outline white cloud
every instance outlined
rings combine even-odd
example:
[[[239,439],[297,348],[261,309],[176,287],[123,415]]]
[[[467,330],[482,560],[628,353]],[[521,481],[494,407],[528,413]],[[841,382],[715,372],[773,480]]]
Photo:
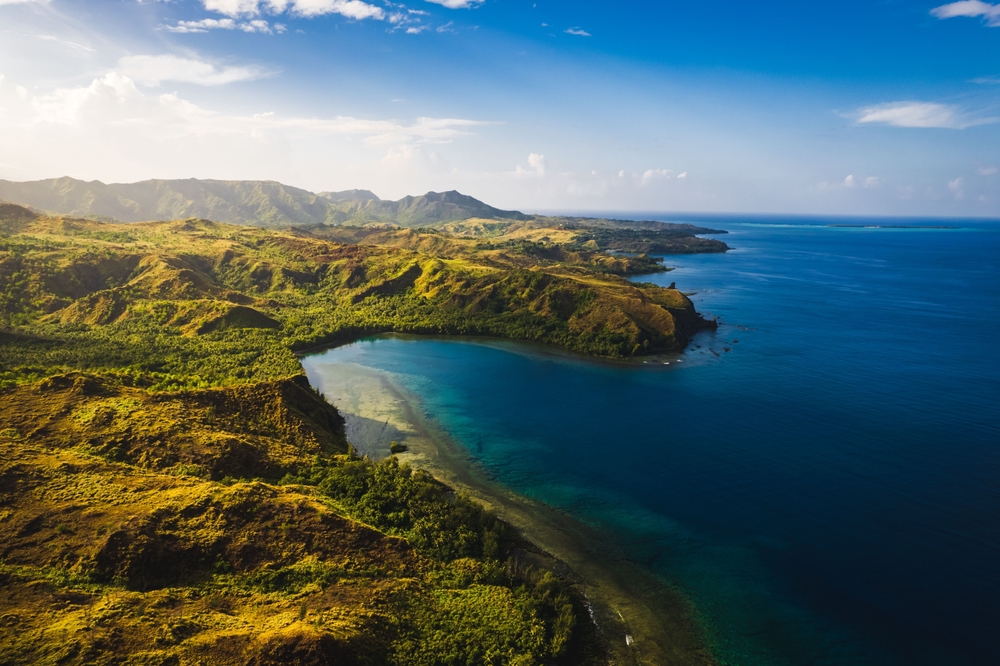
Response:
[[[452,9],[470,9],[478,6],[483,3],[484,0],[426,0],[426,1]]]
[[[682,180],[687,178],[688,176],[687,172],[681,172],[677,177],[677,179]]]
[[[380,161],[380,165],[390,169],[406,171],[416,169],[425,173],[440,173],[449,171],[449,164],[436,152],[426,150],[424,146],[409,144],[403,144],[391,147],[384,158]]]
[[[204,61],[172,55],[139,55],[122,58],[118,64],[118,72],[132,80],[142,85],[155,87],[166,81],[189,83],[206,86],[213,86],[256,79],[267,74],[254,67],[226,67],[218,68],[214,65]]]
[[[850,190],[858,188],[859,186],[865,189],[878,189],[882,186],[882,182],[877,176],[867,176],[863,180],[850,173],[845,177],[843,181],[831,183],[828,181],[824,181],[818,184],[818,189],[822,191],[829,191]]]
[[[589,37],[593,35],[578,27],[574,27],[565,30],[564,32],[567,34],[579,36]]]
[[[284,145],[293,140],[304,141],[309,151],[317,152],[319,162],[329,164],[329,149],[319,150],[320,141],[340,138],[357,149],[384,151],[397,146],[396,155],[415,154],[416,147],[448,143],[471,134],[472,129],[489,123],[457,118],[420,118],[410,121],[369,119],[346,116],[301,117],[264,113],[237,115],[218,113],[192,103],[175,94],[146,95],[133,80],[119,72],[111,72],[85,86],[56,89],[44,94],[20,93],[6,81],[0,82],[0,153],[14,163],[44,163],[51,173],[69,171],[73,166],[103,161],[104,169],[120,169],[125,154],[147,171],[152,167],[159,169],[164,156],[177,156],[187,168],[210,161],[232,165],[239,154],[254,150],[253,146]],[[437,160],[431,152],[426,159]]]
[[[259,19],[241,22],[228,18],[222,19],[204,19],[197,21],[180,21],[176,26],[161,26],[168,31],[176,33],[205,33],[213,29],[238,30],[249,33],[255,33],[274,34],[267,21]],[[284,32],[285,27],[278,23],[275,27],[279,32]]]
[[[1000,77],[981,77],[970,80],[971,84],[972,83],[984,85],[1000,85]]]
[[[639,184],[640,187],[644,187],[659,179],[668,179],[672,177],[673,173],[671,170],[663,169],[649,169],[643,173],[640,179]]]
[[[967,17],[971,18],[982,17],[987,25],[991,27],[1000,27],[1000,5],[994,5],[977,0],[963,0],[933,8],[930,13],[940,19],[946,19],[958,17]]]
[[[528,162],[531,168],[535,169],[540,175],[544,176],[547,167],[544,155],[532,153],[528,155]]]
[[[978,173],[983,176],[989,176],[994,175],[998,173],[998,167],[995,165],[990,165],[992,166],[983,167],[978,170]]]
[[[286,3],[280,3],[262,2],[259,0],[203,0],[204,8],[229,16],[236,17],[258,15],[261,11],[262,4],[273,11],[278,12],[284,10]]]
[[[437,28],[435,32],[442,33],[451,32],[455,32],[454,27],[454,21],[449,21],[449,22]]]
[[[959,200],[963,199],[965,195],[963,179],[960,177],[950,181],[949,181],[947,186],[950,192],[951,191],[955,198]]]
[[[418,26],[412,26],[407,28],[406,31],[407,34],[419,34],[423,32],[430,27],[426,25],[420,25]]]
[[[370,19],[385,20],[385,12],[380,8],[359,0],[293,0],[293,12],[304,16],[311,17],[329,14],[337,14],[357,20]]]
[[[999,118],[973,118],[964,113],[956,106],[937,103],[913,101],[901,101],[861,108],[853,115],[860,124],[885,124],[897,127],[918,128],[936,128],[965,129],[973,126],[998,122]]]
[[[515,175],[525,177],[544,177],[547,169],[547,163],[544,155],[534,153],[530,153],[527,159],[529,168],[525,169],[520,165],[516,166]]]
[[[287,11],[293,14],[309,18],[323,15],[336,14],[357,20],[369,19],[386,20],[386,12],[381,8],[360,0],[202,0],[206,9],[234,18],[239,18],[257,16],[263,13],[278,14]]]
[[[37,96],[29,99],[29,93],[20,87],[16,90],[19,100],[28,104],[23,126],[32,127],[40,125],[71,125],[90,115],[98,117],[102,114],[116,107],[120,108],[127,103],[144,98],[132,80],[116,72],[112,72],[84,87],[57,89],[50,93]]]

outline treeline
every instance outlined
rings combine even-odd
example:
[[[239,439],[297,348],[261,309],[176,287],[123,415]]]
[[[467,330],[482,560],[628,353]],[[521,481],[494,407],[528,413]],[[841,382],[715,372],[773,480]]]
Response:
[[[398,463],[394,456],[379,462],[350,455],[345,459],[318,459],[313,466],[282,480],[286,484],[307,484],[315,487],[347,513],[387,533],[403,537],[420,553],[440,563],[428,591],[408,599],[389,661],[400,666],[434,666],[442,664],[577,664],[587,660],[588,641],[573,639],[578,617],[585,617],[583,601],[563,579],[525,564],[517,555],[505,555],[524,545],[510,527],[467,497],[455,494],[426,473]]]

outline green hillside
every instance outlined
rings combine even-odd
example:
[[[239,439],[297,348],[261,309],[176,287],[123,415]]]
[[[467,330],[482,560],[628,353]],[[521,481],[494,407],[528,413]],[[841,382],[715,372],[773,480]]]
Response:
[[[680,291],[627,281],[623,275],[664,269],[650,257],[611,255],[580,246],[573,233],[533,227],[494,229],[490,220],[462,224],[467,236],[442,231],[331,226],[272,230],[193,219],[127,224],[42,215],[10,203],[0,206],[0,477],[0,651],[4,664],[255,664],[436,666],[449,663],[536,666],[607,664],[607,649],[579,586],[556,564],[478,504],[392,458],[379,462],[354,456],[344,434],[342,417],[306,382],[294,350],[384,331],[499,336],[554,344],[583,353],[622,357],[679,349],[706,323]],[[693,646],[685,663],[712,664],[702,648]]]
[[[314,193],[271,181],[151,180],[128,184],[105,184],[98,181],[85,182],[66,177],[55,179],[19,183],[0,180],[0,199],[52,214],[109,221],[134,222],[196,218],[241,225],[275,228],[328,225],[422,228],[434,227],[458,235],[484,237],[509,236],[526,237],[526,230],[548,230],[537,237],[563,237],[566,230],[575,230],[581,243],[594,240],[593,249],[642,253],[673,254],[726,251],[729,247],[720,240],[699,238],[695,235],[726,233],[686,224],[596,218],[539,216],[498,209],[467,195],[452,191],[405,197],[397,201],[382,200],[368,190]]]

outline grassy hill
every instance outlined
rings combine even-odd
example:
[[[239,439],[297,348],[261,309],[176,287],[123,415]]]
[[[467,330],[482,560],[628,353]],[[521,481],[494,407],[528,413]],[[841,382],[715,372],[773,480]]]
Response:
[[[620,357],[680,349],[703,322],[680,291],[631,283],[620,276],[663,268],[647,256],[613,256],[574,244],[537,241],[514,235],[481,239],[460,237],[437,231],[359,229],[327,226],[279,231],[229,225],[195,219],[122,225],[63,217],[45,217],[15,206],[5,206],[0,226],[0,324],[14,336],[0,352],[0,360],[32,368],[126,368],[163,382],[195,387],[253,378],[271,379],[299,372],[292,350],[384,331],[499,336],[555,344],[583,353]]]
[[[306,383],[294,350],[382,331],[488,335],[550,343],[588,354],[624,357],[682,348],[704,322],[681,292],[624,280],[624,275],[663,269],[650,257],[609,255],[580,243],[576,231],[527,226],[492,228],[488,219],[448,231],[330,226],[274,230],[193,219],[123,224],[40,214],[9,203],[0,206],[0,471],[0,647],[4,664],[380,664],[424,666],[443,664],[582,665],[607,663],[606,647],[577,584],[529,565],[534,547],[479,505],[391,458],[380,462],[356,458],[346,440],[341,415]],[[700,649],[691,663],[712,663]]]
[[[0,648],[4,664],[63,664],[364,665],[430,666],[445,663],[540,664],[598,664],[604,652],[580,594],[567,582],[526,565],[516,554],[532,547],[470,500],[452,495],[427,475],[399,466],[393,458],[379,464],[350,455],[338,413],[298,378],[238,387],[164,394],[129,385],[109,376],[70,373],[4,390],[0,429]]]
[[[531,237],[564,236],[561,231],[574,230],[582,243],[594,241],[592,249],[653,253],[725,252],[729,247],[719,240],[699,238],[695,234],[720,234],[725,232],[685,224],[593,218],[537,216],[497,209],[474,198],[454,191],[405,197],[397,201],[382,200],[368,190],[313,193],[271,181],[152,180],[129,184],[105,184],[98,181],[88,182],[67,178],[20,183],[0,180],[0,199],[60,215],[108,221],[132,222],[196,218],[234,224],[278,228],[299,226],[338,225],[442,229],[451,234],[475,237],[528,237],[526,230],[548,230]]]

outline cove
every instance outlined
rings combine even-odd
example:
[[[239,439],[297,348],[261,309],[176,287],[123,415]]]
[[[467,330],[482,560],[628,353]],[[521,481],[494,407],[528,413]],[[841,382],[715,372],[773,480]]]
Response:
[[[987,664],[1000,652],[993,625],[1000,612],[1000,367],[995,338],[1000,327],[1000,227],[993,223],[939,222],[943,229],[850,226],[830,227],[822,220],[719,218],[710,225],[728,230],[731,253],[664,258],[676,271],[638,278],[690,291],[700,312],[722,320],[718,332],[701,334],[682,355],[653,363],[630,365],[587,360],[543,348],[508,342],[385,337],[365,340],[303,358],[310,381],[347,414],[379,414],[378,385],[390,386],[417,418],[432,421],[455,442],[471,465],[505,488],[560,510],[606,535],[630,562],[680,587],[704,618],[719,662],[738,664]],[[390,440],[408,434],[381,417],[349,421],[349,435],[373,454],[386,454]],[[898,221],[904,227],[932,224],[926,221]]]

